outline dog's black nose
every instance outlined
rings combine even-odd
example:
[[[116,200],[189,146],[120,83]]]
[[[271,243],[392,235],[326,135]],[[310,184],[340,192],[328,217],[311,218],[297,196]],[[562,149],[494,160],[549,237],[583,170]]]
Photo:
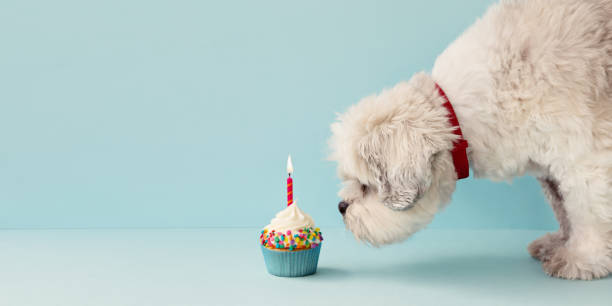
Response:
[[[349,205],[349,203],[342,201],[340,202],[339,202],[338,206],[339,212],[343,215],[344,215]]]

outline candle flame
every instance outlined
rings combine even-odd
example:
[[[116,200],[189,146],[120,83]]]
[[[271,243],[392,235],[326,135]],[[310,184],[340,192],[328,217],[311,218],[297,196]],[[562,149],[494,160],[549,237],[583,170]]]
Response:
[[[292,160],[291,159],[291,155],[288,156],[287,165],[287,172],[289,175],[293,173],[294,169],[293,168]]]

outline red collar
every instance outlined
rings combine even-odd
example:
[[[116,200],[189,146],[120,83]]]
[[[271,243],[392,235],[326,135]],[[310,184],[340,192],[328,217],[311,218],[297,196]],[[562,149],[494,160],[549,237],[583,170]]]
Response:
[[[436,88],[441,97],[446,101],[443,105],[449,112],[449,120],[452,126],[456,127],[453,132],[460,137],[455,141],[451,153],[455,169],[457,175],[457,179],[461,179],[469,177],[469,163],[466,150],[468,146],[468,143],[463,137],[459,123],[453,108],[447,96],[440,86],[436,82]]]

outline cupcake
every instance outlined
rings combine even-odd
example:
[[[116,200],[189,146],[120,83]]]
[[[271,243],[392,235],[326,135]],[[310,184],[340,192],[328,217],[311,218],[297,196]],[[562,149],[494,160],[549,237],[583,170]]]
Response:
[[[316,272],[319,255],[323,238],[319,228],[315,228],[313,219],[299,208],[296,202],[294,202],[278,213],[265,228],[261,231],[260,240],[261,248],[266,266],[269,273],[273,275],[287,277],[294,277],[310,275]]]

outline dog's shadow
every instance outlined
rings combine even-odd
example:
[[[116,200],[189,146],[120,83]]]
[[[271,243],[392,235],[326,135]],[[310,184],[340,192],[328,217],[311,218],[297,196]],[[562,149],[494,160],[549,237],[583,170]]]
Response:
[[[475,256],[439,256],[417,260],[409,259],[382,265],[380,261],[358,265],[334,267],[321,266],[316,274],[307,281],[358,285],[368,283],[368,291],[374,287],[380,289],[387,288],[389,284],[393,288],[420,288],[421,292],[432,292],[441,288],[453,294],[476,294],[480,298],[489,298],[493,300],[503,297],[506,301],[515,299],[517,304],[521,304],[528,298],[543,305],[548,304],[550,297],[558,297],[560,293],[569,292],[585,296],[606,292],[612,282],[612,277],[594,281],[572,281],[555,278],[546,275],[542,269],[540,262],[528,256],[519,256],[515,257],[491,254]]]
[[[466,285],[470,283],[493,282],[499,284],[516,285],[526,279],[538,279],[549,278],[543,273],[539,262],[529,257],[463,256],[445,256],[425,260],[396,262],[392,264],[383,265],[373,264],[366,264],[343,269],[323,266],[319,268],[315,278],[322,280],[337,280],[361,278],[375,279],[385,281],[412,283],[416,282],[421,283],[427,282],[436,283],[451,283],[456,284],[460,282]]]
[[[314,277],[308,280],[317,282],[321,281],[346,286],[352,286],[358,290],[387,290],[384,288],[404,289],[416,296],[429,296],[433,299],[438,298],[434,293],[443,290],[441,296],[459,295],[463,297],[470,296],[483,300],[495,301],[502,299],[506,303],[524,304],[527,300],[537,305],[548,305],[552,296],[555,300],[564,301],[563,294],[569,292],[583,296],[605,293],[612,279],[606,279],[602,281],[582,282],[563,280],[547,276],[542,269],[540,262],[527,256],[509,256],[492,254],[475,256],[438,256],[430,258],[408,259],[381,265],[380,262],[364,263],[359,266],[344,266],[337,268],[322,266]]]
[[[399,263],[382,267],[376,267],[368,266],[360,271],[356,272],[371,277],[385,277],[397,280],[411,281],[450,282],[473,280],[492,280],[505,282],[509,279],[513,279],[529,277],[546,277],[543,273],[540,267],[540,263],[528,257],[508,257],[486,256],[448,256],[446,257],[438,257],[426,260]]]

